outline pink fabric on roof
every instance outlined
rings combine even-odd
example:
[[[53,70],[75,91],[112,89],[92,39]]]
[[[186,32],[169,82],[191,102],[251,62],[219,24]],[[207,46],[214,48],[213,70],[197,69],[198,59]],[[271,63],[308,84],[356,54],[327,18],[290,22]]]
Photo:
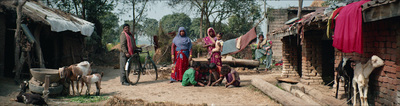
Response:
[[[363,54],[363,49],[362,42],[363,44],[362,35],[362,12],[361,14],[362,8],[359,6],[371,0],[363,0],[361,1],[355,2],[347,5],[341,10],[339,15],[336,20],[335,27],[334,37],[332,46],[345,53],[358,52],[356,53]]]

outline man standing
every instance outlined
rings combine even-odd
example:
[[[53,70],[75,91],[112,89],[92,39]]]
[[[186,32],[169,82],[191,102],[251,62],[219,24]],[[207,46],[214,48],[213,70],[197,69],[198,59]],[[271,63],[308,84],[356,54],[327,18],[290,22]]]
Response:
[[[120,53],[120,69],[121,73],[120,80],[122,84],[122,85],[126,85],[126,86],[130,85],[127,80],[126,75],[125,69],[125,64],[128,58],[132,56],[136,47],[135,39],[131,32],[130,31],[130,26],[128,24],[124,24],[123,26],[123,30],[120,35],[120,42],[121,46]]]

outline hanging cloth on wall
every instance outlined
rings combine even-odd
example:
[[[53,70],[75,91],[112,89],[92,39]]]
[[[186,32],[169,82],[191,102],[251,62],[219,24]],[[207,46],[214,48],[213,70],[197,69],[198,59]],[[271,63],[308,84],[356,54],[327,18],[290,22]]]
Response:
[[[339,13],[343,8],[344,7],[340,7],[336,9],[332,12],[332,13],[330,17],[328,18],[327,29],[327,38],[329,38],[331,34],[331,30],[333,30],[335,26],[335,19]]]
[[[360,6],[365,3],[369,1],[370,0],[364,0],[356,2],[347,5],[340,11],[340,15],[337,17],[336,22],[332,46],[345,53],[358,52],[356,53],[363,54],[363,49],[362,42],[363,44],[362,35],[362,12],[361,14],[362,9]]]

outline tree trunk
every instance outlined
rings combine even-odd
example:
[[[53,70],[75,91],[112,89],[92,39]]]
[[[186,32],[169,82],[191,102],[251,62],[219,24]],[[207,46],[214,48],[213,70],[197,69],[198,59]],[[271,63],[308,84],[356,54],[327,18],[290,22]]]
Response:
[[[132,30],[133,34],[132,32],[133,36],[137,35],[135,33],[135,26],[136,22],[135,17],[135,0],[132,0],[133,10],[133,21]],[[136,38],[138,37],[134,37]],[[135,40],[136,40],[137,39],[135,39]]]
[[[231,66],[237,66],[252,67],[258,67],[259,65],[259,61],[257,61],[249,59],[236,59],[231,56],[226,56],[228,57],[224,58],[221,59],[222,63],[223,64],[227,64]],[[201,64],[205,63],[204,64],[208,63],[208,59],[206,58],[193,58],[192,61],[200,62]]]
[[[85,0],[81,0],[82,10],[81,9],[82,15],[82,19],[86,19],[85,14]]]
[[[17,14],[16,27],[15,34],[14,38],[15,36],[15,54],[14,61],[15,59],[15,64],[13,72],[17,73],[15,75],[15,80],[18,81],[19,81],[19,78],[20,74],[19,76],[22,66],[20,65],[21,61],[20,63],[20,56],[19,58],[20,52],[20,34],[21,26],[22,10],[22,6],[27,2],[24,0],[22,2],[18,1],[17,2],[18,5],[16,10]],[[24,58],[21,57],[21,58],[24,62]],[[22,53],[21,55],[22,57],[24,53]]]
[[[264,16],[266,20],[266,34],[269,32],[268,25],[269,19],[268,21],[268,16],[267,11],[268,13],[268,8],[266,8],[266,3],[267,5],[266,0],[264,0]],[[266,35],[266,36],[267,36],[268,35]]]
[[[203,36],[202,32],[203,32],[202,28],[203,30],[202,25],[203,27],[202,23],[203,25],[203,17],[204,13],[203,9],[201,9],[201,13],[200,22],[200,30],[199,28],[200,36],[199,34],[200,38],[204,38],[206,36]],[[208,33],[207,30],[206,33]]]
[[[73,0],[73,1],[75,8],[76,14],[74,15],[79,16],[78,13],[79,13],[77,3],[77,1]]]
[[[302,8],[303,0],[299,0],[298,12],[297,15],[298,19],[301,19],[301,14]]]
[[[37,56],[39,60],[40,69],[41,68],[45,68],[43,55],[42,52],[40,44],[40,32],[42,28],[42,25],[40,24],[38,24],[35,30],[34,34],[36,41],[37,42],[33,45],[35,45],[35,49]]]

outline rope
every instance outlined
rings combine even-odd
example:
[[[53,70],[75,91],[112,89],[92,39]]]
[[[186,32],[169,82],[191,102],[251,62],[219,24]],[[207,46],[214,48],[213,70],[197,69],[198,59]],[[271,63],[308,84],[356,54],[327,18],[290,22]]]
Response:
[[[342,102],[342,106],[343,104],[347,104],[360,92],[356,91],[358,92],[350,98],[350,99],[343,103]],[[356,102],[355,100],[354,102]],[[354,104],[354,103],[353,102],[353,104]]]
[[[335,81],[336,80],[333,80],[329,83],[325,85],[329,85]]]

